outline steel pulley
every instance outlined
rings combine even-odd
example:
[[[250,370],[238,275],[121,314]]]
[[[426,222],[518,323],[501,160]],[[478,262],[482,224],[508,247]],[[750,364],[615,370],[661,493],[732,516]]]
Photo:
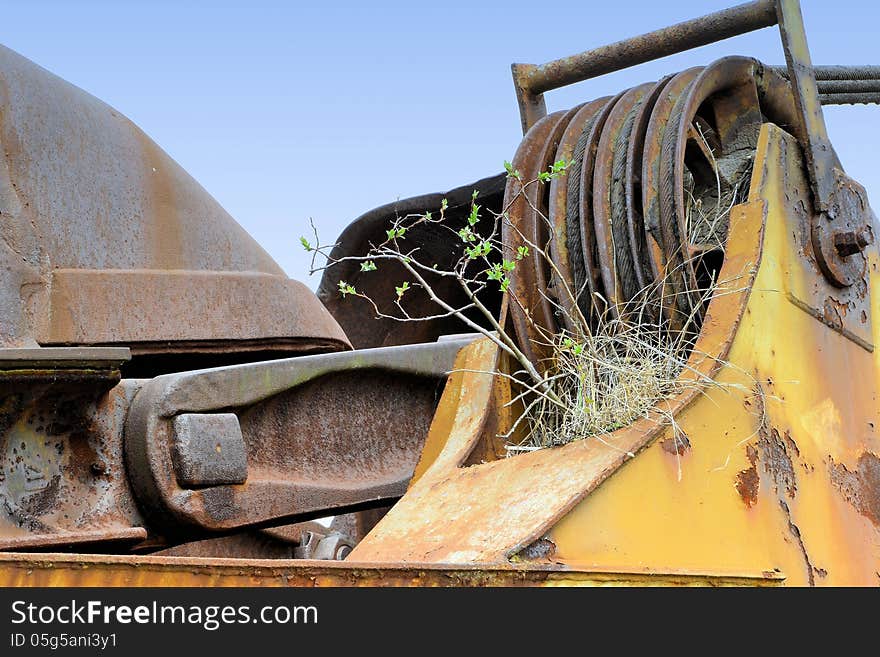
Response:
[[[590,330],[606,313],[615,318],[651,321],[667,331],[698,330],[707,295],[722,262],[730,207],[747,196],[751,165],[761,124],[770,121],[786,129],[798,123],[790,86],[778,72],[746,57],[727,57],[708,66],[694,68],[625,91],[612,98],[604,98],[543,117],[527,132],[511,164],[518,174],[508,180],[504,205],[507,213],[502,236],[506,252],[512,257],[521,246],[529,246],[529,254],[512,273],[508,315],[525,353],[537,363],[544,358],[553,336],[563,329],[571,333]],[[550,185],[534,184],[540,173],[562,159],[567,167]]]

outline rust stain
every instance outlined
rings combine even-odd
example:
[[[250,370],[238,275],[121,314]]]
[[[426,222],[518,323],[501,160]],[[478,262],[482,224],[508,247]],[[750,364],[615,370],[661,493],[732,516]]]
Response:
[[[184,236],[177,207],[176,191],[173,181],[167,168],[167,160],[154,143],[136,127],[132,132],[141,144],[144,170],[144,179],[147,185],[146,193],[153,210],[152,222],[149,227],[154,260],[162,269],[186,269],[183,244]]]
[[[794,522],[789,506],[784,500],[780,498],[779,503],[788,523],[788,528],[798,547],[805,561],[808,582],[810,586],[815,586],[814,568],[812,564],[799,528]]]
[[[760,459],[764,468],[764,472],[770,476],[775,488],[780,495],[784,491],[788,498],[794,499],[797,491],[796,479],[792,460],[777,430],[773,428],[768,432],[762,432],[762,436],[757,444],[760,452]]]
[[[691,449],[691,444],[688,437],[682,432],[678,431],[671,437],[663,440],[660,444],[662,449],[667,453],[672,455],[681,456]]]
[[[757,451],[754,446],[749,445],[746,450],[747,456],[751,464],[749,468],[738,473],[735,485],[737,491],[747,507],[751,508],[757,500],[760,480],[758,474],[756,463],[757,461]]]
[[[827,324],[836,330],[842,330],[844,323],[844,319],[847,313],[847,306],[841,303],[829,295],[826,299],[823,307],[822,320]]]
[[[529,562],[552,562],[557,550],[555,543],[547,538],[542,538],[533,542],[511,558],[512,562],[526,561]]]
[[[832,462],[829,466],[831,481],[847,502],[857,509],[859,513],[869,519],[875,526],[880,527],[880,459],[874,453],[866,452],[859,457],[855,471],[850,471],[845,465]]]
[[[811,587],[815,585],[815,571],[800,530],[795,521],[786,498],[793,501],[797,492],[797,484],[794,465],[785,443],[777,429],[763,424],[760,429],[760,437],[757,443],[759,459],[763,466],[763,470],[772,483],[781,510],[788,525],[789,532],[804,559],[808,582]],[[789,433],[786,433],[786,442],[794,444]],[[795,444],[794,451],[799,452]],[[759,397],[762,404],[764,399]]]
[[[718,575],[689,572],[586,570],[539,566],[519,567],[508,564],[500,566],[462,566],[424,563],[379,565],[367,563],[302,560],[285,560],[142,556],[43,554],[0,554],[0,585],[20,587],[25,586],[165,586],[188,587],[250,586],[349,587],[376,586],[427,586],[431,587],[498,586],[773,586],[784,583],[784,577],[777,573]]]

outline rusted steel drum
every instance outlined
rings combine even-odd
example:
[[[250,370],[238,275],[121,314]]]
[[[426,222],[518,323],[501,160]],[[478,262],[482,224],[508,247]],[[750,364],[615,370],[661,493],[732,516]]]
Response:
[[[305,285],[290,279],[253,238],[189,175],[134,124],[116,110],[6,48],[0,47],[0,140],[4,156],[0,164],[0,270],[4,271],[0,288],[0,346],[121,345],[131,347],[134,357],[147,354],[232,354],[244,352],[284,353],[346,349],[350,343],[337,323]]]

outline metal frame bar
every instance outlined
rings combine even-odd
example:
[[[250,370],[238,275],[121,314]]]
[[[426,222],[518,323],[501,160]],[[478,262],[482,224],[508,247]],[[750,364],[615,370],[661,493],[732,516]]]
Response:
[[[513,64],[512,69],[524,134],[538,120],[547,113],[543,94],[548,91],[634,66],[643,63],[777,24],[776,0],[759,0],[714,13],[635,37],[540,65],[524,64]]]

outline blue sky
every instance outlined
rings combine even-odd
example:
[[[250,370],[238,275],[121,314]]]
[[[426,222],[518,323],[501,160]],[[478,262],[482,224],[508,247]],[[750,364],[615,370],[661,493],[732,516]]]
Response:
[[[4,2],[0,42],[111,104],[135,121],[185,168],[295,277],[315,288],[318,276],[307,278],[308,262],[297,241],[312,216],[325,240],[331,240],[358,214],[394,199],[451,188],[500,171],[521,137],[509,66],[513,61],[539,63],[700,15],[736,3],[628,0],[589,2],[582,0],[479,2],[283,2],[277,1],[221,2],[17,0]],[[880,2],[802,0],[814,63],[879,63]],[[784,62],[776,30],[768,29],[548,94],[549,109],[559,109],[728,54],[749,54],[770,63]],[[831,137],[849,173],[864,184],[877,205],[879,193],[880,106],[825,108]]]

